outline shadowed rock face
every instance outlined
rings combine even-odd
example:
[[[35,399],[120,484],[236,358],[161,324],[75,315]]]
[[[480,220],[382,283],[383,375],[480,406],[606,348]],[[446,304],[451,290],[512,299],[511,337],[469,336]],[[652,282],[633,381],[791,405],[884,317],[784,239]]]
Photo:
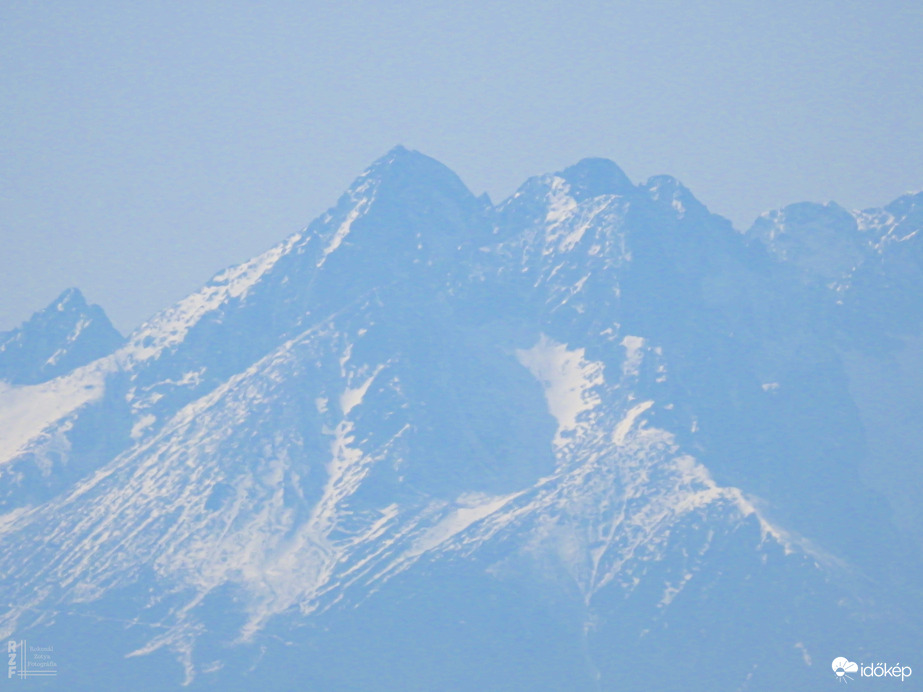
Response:
[[[0,487],[0,585],[9,603],[0,613],[0,634],[55,644],[66,689],[167,689],[181,685],[227,689],[422,690],[814,690],[829,682],[832,657],[913,659],[920,640],[920,539],[909,497],[922,480],[895,454],[919,448],[906,419],[892,425],[904,448],[869,432],[891,424],[881,401],[909,402],[916,390],[899,379],[913,366],[919,219],[914,199],[902,199],[885,209],[851,213],[834,206],[798,205],[762,217],[748,234],[739,234],[668,175],[634,186],[612,162],[589,158],[560,173],[535,177],[499,206],[474,197],[450,170],[428,157],[398,147],[370,167],[326,214],[264,254],[214,277],[203,289],[157,315],[119,343],[44,379],[31,379],[36,360],[10,370],[0,400]],[[33,339],[51,339],[50,308],[31,320]],[[101,648],[113,653],[104,666],[82,664]]]

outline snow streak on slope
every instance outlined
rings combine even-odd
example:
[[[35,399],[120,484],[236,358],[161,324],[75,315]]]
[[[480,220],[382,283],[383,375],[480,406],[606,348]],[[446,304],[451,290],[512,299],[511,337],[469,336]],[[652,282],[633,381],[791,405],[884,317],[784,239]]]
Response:
[[[615,444],[620,446],[625,444],[628,434],[632,429],[638,417],[646,411],[653,405],[654,401],[645,401],[633,407],[628,411],[623,419],[617,424],[612,436],[612,440]]]
[[[266,273],[303,238],[302,232],[292,235],[284,242],[250,261],[228,269],[215,276],[202,290],[187,297],[141,326],[131,335],[129,343],[120,351],[128,364],[157,357],[163,350],[179,345],[190,329],[205,316],[230,300],[244,298]]]
[[[84,330],[91,324],[91,321],[83,316],[74,327],[72,332],[68,334],[63,345],[54,352],[46,361],[46,365],[56,365],[60,359],[68,353],[68,348],[79,339]]]
[[[349,194],[355,206],[349,211],[345,218],[329,239],[316,266],[320,268],[325,262],[329,255],[336,251],[350,232],[355,221],[367,212],[375,198],[375,187],[372,180],[367,180],[353,188]]]

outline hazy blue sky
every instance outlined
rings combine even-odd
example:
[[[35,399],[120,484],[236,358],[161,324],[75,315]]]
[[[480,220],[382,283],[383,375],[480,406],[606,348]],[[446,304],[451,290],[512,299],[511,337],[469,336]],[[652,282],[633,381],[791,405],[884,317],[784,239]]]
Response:
[[[849,208],[881,205],[923,183],[923,3],[882,0],[567,2],[216,2],[25,2],[2,0],[0,18],[0,329],[10,329],[72,284],[103,306],[123,332],[204,283],[216,271],[264,250],[323,211],[368,164],[398,143],[428,153],[453,168],[476,194],[486,191],[498,202],[531,175],[558,170],[588,155],[612,158],[636,181],[664,172],[680,178],[707,206],[745,229],[759,212],[799,200],[837,201]]]

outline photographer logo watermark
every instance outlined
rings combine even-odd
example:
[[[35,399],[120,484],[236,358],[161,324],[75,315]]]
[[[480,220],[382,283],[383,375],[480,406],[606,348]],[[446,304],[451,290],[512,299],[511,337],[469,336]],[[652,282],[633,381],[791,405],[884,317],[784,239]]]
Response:
[[[910,666],[903,666],[899,664],[892,665],[885,663],[866,664],[853,662],[844,657],[837,657],[832,662],[832,669],[838,680],[845,683],[860,678],[881,678],[904,681],[911,676],[912,670]]]
[[[54,646],[43,646],[29,645],[26,640],[14,641],[10,639],[7,643],[8,679],[18,677],[22,679],[36,677],[52,677],[57,675],[57,666],[54,660]]]

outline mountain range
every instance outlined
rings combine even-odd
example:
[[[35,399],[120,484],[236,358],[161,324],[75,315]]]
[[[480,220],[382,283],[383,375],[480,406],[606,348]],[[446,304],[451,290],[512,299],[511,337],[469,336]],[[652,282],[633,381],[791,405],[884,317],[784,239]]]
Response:
[[[800,203],[763,215],[743,234],[668,175],[635,184],[610,160],[588,158],[560,172],[532,178],[501,204],[472,194],[453,172],[427,156],[398,146],[367,169],[327,213],[258,257],[227,270],[124,337],[73,288],[0,341],[0,635],[54,647],[58,676],[28,682],[57,689],[564,690],[817,690],[837,682],[830,660],[913,664],[923,646],[923,339],[923,193],[906,194],[880,210],[848,211],[835,204]]]

